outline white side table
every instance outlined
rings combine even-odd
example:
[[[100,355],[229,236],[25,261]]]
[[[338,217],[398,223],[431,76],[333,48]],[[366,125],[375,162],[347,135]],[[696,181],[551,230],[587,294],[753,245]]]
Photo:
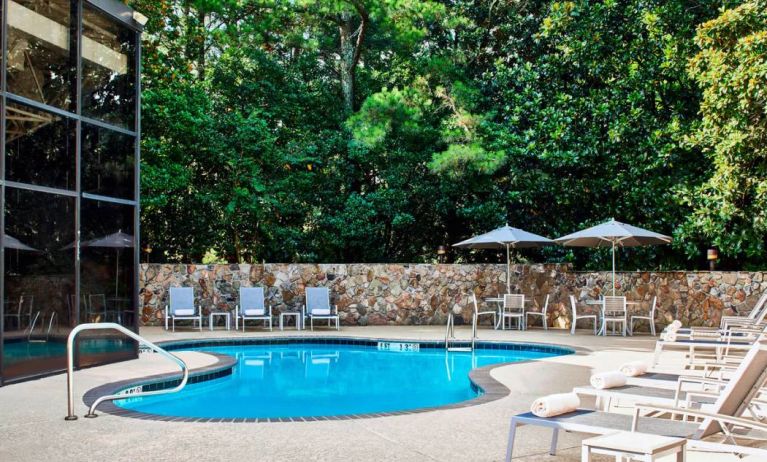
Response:
[[[677,462],[684,462],[686,458],[686,439],[632,432],[620,432],[587,439],[582,441],[582,462],[591,462],[591,454],[601,454],[615,457],[616,461],[629,460],[636,460],[646,462],[653,462],[662,457],[675,454]]]
[[[231,330],[231,317],[229,312],[223,311],[217,311],[215,312],[210,312],[209,317],[209,328],[212,332],[214,325],[214,318],[221,316],[225,317],[225,324],[226,330]]]
[[[280,312],[279,325],[281,332],[283,329],[285,317],[294,317],[295,319],[296,330],[301,330],[301,312]]]

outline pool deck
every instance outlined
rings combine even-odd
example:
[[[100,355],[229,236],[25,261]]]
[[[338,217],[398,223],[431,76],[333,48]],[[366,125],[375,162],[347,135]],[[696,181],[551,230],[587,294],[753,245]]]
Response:
[[[633,337],[595,337],[582,330],[574,336],[559,330],[497,331],[482,329],[480,339],[545,343],[575,347],[577,354],[497,367],[490,374],[512,391],[505,398],[480,405],[397,416],[335,421],[269,423],[194,423],[141,420],[104,414],[95,419],[80,418],[73,422],[66,422],[66,380],[64,374],[0,387],[0,460],[5,461],[174,461],[178,460],[213,461],[494,461],[503,460],[510,416],[528,411],[532,400],[545,394],[570,391],[574,386],[587,384],[592,373],[615,369],[626,361],[651,358],[655,338],[644,335]],[[340,332],[334,330],[267,332],[252,330],[246,333],[220,330],[166,332],[159,328],[142,328],[141,335],[152,341],[187,339],[283,336],[342,336],[399,339],[444,340],[444,326],[383,327],[343,327]],[[105,383],[173,371],[175,367],[159,355],[143,354],[136,360],[81,370],[75,373],[76,414],[82,416],[87,411],[82,399],[85,392]],[[514,461],[580,461],[580,442],[586,435],[565,433],[560,435],[558,456],[547,455],[550,430],[523,426],[517,433]],[[217,359],[202,352],[179,353],[193,369],[211,365]],[[687,460],[709,462],[747,459],[690,453]],[[458,339],[470,337],[467,329],[457,328]]]

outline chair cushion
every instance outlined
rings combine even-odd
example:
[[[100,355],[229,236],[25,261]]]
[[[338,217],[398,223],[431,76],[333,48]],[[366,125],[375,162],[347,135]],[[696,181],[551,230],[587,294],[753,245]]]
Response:
[[[195,309],[176,309],[173,313],[174,316],[191,316],[195,315]]]
[[[265,310],[263,309],[246,309],[242,311],[245,316],[261,316],[265,314]]]
[[[324,316],[329,315],[331,314],[331,310],[326,308],[316,308],[312,310],[311,309],[310,315],[317,316]]]

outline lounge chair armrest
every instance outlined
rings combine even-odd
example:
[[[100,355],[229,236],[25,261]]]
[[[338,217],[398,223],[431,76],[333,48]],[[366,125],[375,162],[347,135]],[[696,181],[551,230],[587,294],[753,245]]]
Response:
[[[727,383],[727,381],[719,379],[703,377],[699,376],[679,376],[677,380],[679,385],[683,383],[694,383],[703,384],[718,385],[722,385]]]
[[[238,318],[239,316],[239,304],[236,304],[235,307],[235,318]]]
[[[647,411],[666,412],[677,414],[687,417],[694,417],[713,420],[719,423],[720,427],[724,424],[729,424],[752,429],[757,430],[767,431],[767,424],[748,419],[713,413],[695,409],[677,408],[679,407],[650,404],[643,404],[639,403],[634,405],[635,410],[631,430],[636,433],[639,414],[643,410]]]
[[[269,304],[267,305],[266,305],[268,310],[268,314],[271,318],[273,316],[272,311],[272,306],[273,305]]]

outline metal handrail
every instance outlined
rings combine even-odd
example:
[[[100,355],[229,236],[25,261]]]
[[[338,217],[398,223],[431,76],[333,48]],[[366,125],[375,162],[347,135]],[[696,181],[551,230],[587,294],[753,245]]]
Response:
[[[449,312],[446,326],[445,345],[445,349],[448,350],[450,349],[450,339],[455,340],[454,327],[454,317],[452,312]],[[471,344],[471,350],[473,351],[475,348],[475,342],[477,338],[477,325],[478,317],[476,311],[472,316]]]
[[[75,337],[81,332],[87,330],[116,330],[145,345],[179,365],[182,371],[182,380],[175,388],[152,391],[134,393],[130,395],[116,394],[102,396],[95,400],[84,417],[89,418],[96,417],[95,410],[99,404],[105,401],[111,401],[117,399],[133,398],[146,396],[175,393],[183,389],[187,382],[189,374],[188,367],[185,361],[119,324],[113,323],[85,323],[77,326],[70,332],[67,342],[67,381],[68,403],[68,414],[64,420],[76,420],[77,417],[74,412],[74,398],[73,375],[74,362],[73,358]]]

